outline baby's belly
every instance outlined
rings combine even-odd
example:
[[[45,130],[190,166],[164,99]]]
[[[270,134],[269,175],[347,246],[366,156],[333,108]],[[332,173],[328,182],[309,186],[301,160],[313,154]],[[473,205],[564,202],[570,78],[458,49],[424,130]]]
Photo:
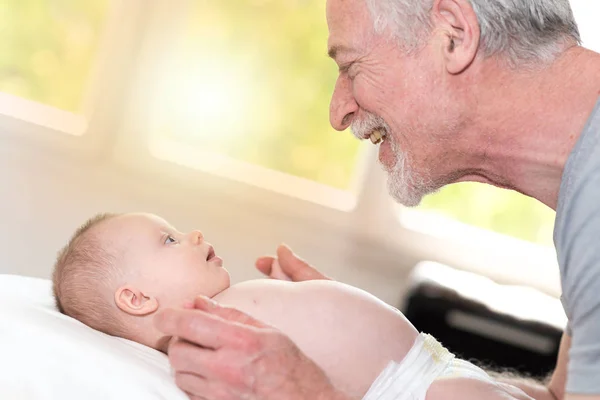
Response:
[[[359,289],[338,282],[328,281],[311,281],[295,283],[264,279],[244,282],[233,286],[215,297],[217,301],[237,308],[283,331],[298,345],[300,349],[324,369],[335,384],[353,395],[362,396],[390,360],[401,361],[412,345],[418,333],[401,313],[375,297]]]

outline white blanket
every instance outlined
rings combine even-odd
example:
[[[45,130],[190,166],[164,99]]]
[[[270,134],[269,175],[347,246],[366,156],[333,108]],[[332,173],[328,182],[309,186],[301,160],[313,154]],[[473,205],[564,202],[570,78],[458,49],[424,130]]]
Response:
[[[103,334],[59,313],[55,308],[51,292],[51,284],[48,280],[0,274],[0,399],[14,400],[125,399],[156,400],[160,399],[183,400],[188,398],[174,383],[167,357],[162,353],[133,342]]]

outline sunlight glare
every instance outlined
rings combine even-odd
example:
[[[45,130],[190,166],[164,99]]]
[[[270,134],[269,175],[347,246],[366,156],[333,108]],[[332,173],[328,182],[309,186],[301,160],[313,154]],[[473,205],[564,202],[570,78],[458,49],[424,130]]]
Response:
[[[224,58],[217,57],[212,60],[205,60],[196,64],[194,68],[186,68],[186,72],[178,75],[175,94],[172,98],[177,99],[172,106],[175,114],[183,132],[178,132],[185,136],[211,138],[226,136],[231,137],[236,135],[243,134],[244,127],[251,123],[251,102],[252,84],[243,71],[235,68]]]

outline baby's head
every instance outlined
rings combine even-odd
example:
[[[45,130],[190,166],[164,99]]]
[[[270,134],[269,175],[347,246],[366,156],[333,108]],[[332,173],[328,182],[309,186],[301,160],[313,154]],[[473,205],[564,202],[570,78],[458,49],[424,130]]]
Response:
[[[230,286],[229,273],[222,266],[222,260],[216,256],[211,245],[205,241],[200,231],[194,231],[184,234],[178,231],[161,218],[150,214],[101,214],[89,220],[77,230],[67,245],[60,252],[53,272],[53,288],[57,306],[61,312],[74,318],[93,328],[112,335],[126,338],[163,351],[167,340],[153,327],[152,318],[154,313],[165,307],[178,308],[198,295],[214,296]]]

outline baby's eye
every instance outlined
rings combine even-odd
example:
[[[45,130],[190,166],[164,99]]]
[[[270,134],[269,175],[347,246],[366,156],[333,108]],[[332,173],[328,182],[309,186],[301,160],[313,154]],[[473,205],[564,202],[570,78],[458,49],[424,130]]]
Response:
[[[170,235],[167,235],[166,239],[165,240],[165,244],[170,244],[177,243],[177,240]]]

